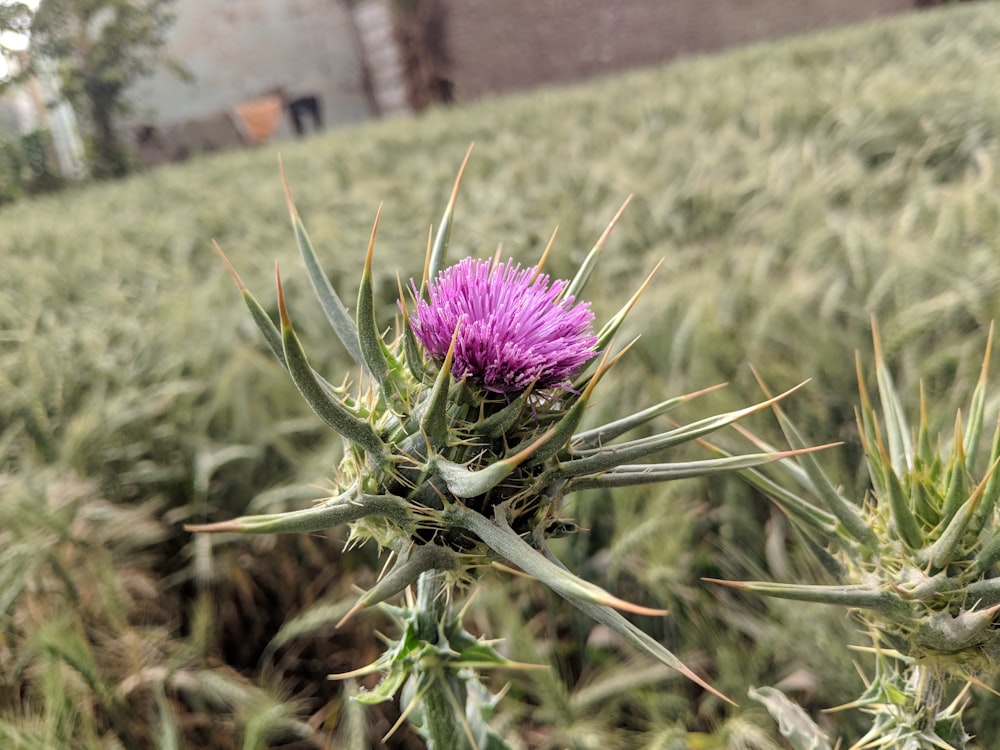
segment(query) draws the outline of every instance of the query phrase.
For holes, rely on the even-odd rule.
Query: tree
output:
[[[63,95],[85,125],[89,167],[94,178],[121,177],[129,171],[131,163],[129,151],[118,129],[120,119],[131,111],[127,91],[136,80],[153,73],[159,65],[166,65],[182,76],[188,76],[180,67],[161,56],[166,34],[176,17],[169,10],[175,0],[43,0],[32,18],[30,69],[35,69],[46,60],[54,64]]]
[[[8,2],[0,0],[0,57],[0,94],[3,90],[3,83],[10,79],[9,57],[20,49],[21,45],[15,45],[14,41],[22,41],[26,43],[33,15],[31,7],[22,1]]]
[[[32,18],[32,12],[30,6],[23,2],[0,2],[0,32],[12,32],[20,34],[26,34],[29,32]]]

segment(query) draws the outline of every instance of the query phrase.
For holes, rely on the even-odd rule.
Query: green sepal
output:
[[[793,521],[791,525],[794,535],[810,552],[830,578],[834,581],[842,581],[846,573],[844,566],[826,549],[830,535],[823,535],[817,534],[816,530],[797,523]],[[780,509],[787,513],[787,509],[778,505]]]
[[[516,467],[512,461],[498,460],[479,470],[471,470],[462,465],[440,457],[434,457],[430,463],[432,469],[444,479],[449,491],[459,498],[472,498],[483,494],[493,488],[511,474]]]
[[[947,612],[940,612],[929,618],[922,620],[916,638],[922,646],[946,653],[955,653],[972,648],[980,647],[990,640],[995,640],[997,635],[994,629],[994,623],[999,605],[984,609],[965,610],[954,616]]]
[[[991,569],[1000,561],[1000,533],[990,539],[977,553],[972,571],[976,575],[987,575]]]
[[[610,369],[628,350],[634,344],[634,340],[612,357],[610,348],[604,352],[594,373],[585,379],[585,385],[566,392],[562,402],[563,409],[539,414],[539,425],[553,425],[543,437],[543,440],[536,440],[534,444],[536,451],[531,463],[535,465],[542,463],[555,455],[567,447],[581,421],[589,399],[598,383]],[[529,438],[516,447],[515,451],[520,450],[532,440]]]
[[[611,629],[640,651],[671,668],[723,700],[734,705],[733,701],[706,682],[663,645],[641,630],[616,610],[611,607],[581,599],[568,597],[556,591],[574,606],[595,621]],[[543,557],[556,567],[568,573],[564,565],[548,550],[542,550]]]
[[[454,504],[447,507],[444,512],[445,519],[450,523],[473,533],[495,553],[541,581],[555,592],[571,601],[582,601],[611,606],[648,615],[663,615],[665,611],[637,606],[613,596],[599,587],[584,580],[548,559],[514,532],[507,522],[503,505],[495,506],[496,522],[460,504]]]
[[[633,486],[706,476],[743,469],[780,460],[798,454],[794,451],[775,454],[766,453],[758,454],[747,454],[723,458],[696,460],[684,462],[629,465],[621,465],[609,471],[592,476],[573,478],[568,484],[567,492],[589,489]],[[559,466],[548,476],[557,481],[564,478],[563,467]]]
[[[920,417],[916,443],[916,454],[913,468],[927,471],[929,476],[936,480],[941,467],[940,453],[936,450],[931,438],[927,410],[926,395],[921,381],[919,403]]]
[[[971,490],[969,477],[966,467],[966,459],[963,448],[960,414],[956,415],[955,440],[948,465],[948,470],[945,485],[945,496],[941,516],[944,523],[949,523],[968,498]]]
[[[574,381],[571,389],[567,389],[569,393],[578,392],[585,388],[589,378],[589,370],[594,363],[599,361],[600,352],[606,351],[623,322],[639,298],[651,282],[653,277],[664,261],[662,259],[653,269],[630,299],[625,304],[598,332],[594,346],[594,355],[585,363]],[[559,297],[567,296],[566,290]],[[624,204],[621,210],[625,210]],[[616,216],[612,226],[618,217]],[[610,231],[611,225],[606,231]],[[596,253],[594,257],[596,261]]]
[[[983,498],[978,507],[969,526],[969,535],[978,536],[989,520],[993,518],[994,512],[1000,492],[1000,472],[995,471],[990,476],[983,494]],[[994,433],[989,460],[991,464],[1000,459],[1000,415],[998,415],[998,422]]]
[[[352,415],[341,402],[333,398],[316,378],[291,323],[285,304],[279,275],[277,283],[283,347],[288,371],[300,392],[314,412],[331,428],[367,452],[379,466],[389,461],[386,447],[369,423]]]
[[[739,582],[705,578],[705,581],[763,595],[799,601],[805,601],[874,610],[891,615],[907,615],[908,607],[898,595],[873,588],[867,584],[845,585],[822,585],[781,583],[761,581],[743,581]]]
[[[745,480],[767,496],[799,526],[823,538],[830,538],[838,534],[838,529],[843,529],[834,515],[810,502],[756,470],[747,470],[739,473]]]
[[[861,397],[863,402],[860,408],[856,410],[856,419],[860,433],[861,441],[864,452],[865,462],[872,485],[872,494],[877,498],[888,498],[890,490],[891,481],[889,475],[895,474],[882,440],[877,416],[871,406],[862,385]],[[860,360],[857,365],[860,369]],[[810,488],[812,483],[810,479]]]
[[[767,496],[801,528],[820,538],[828,539],[838,533],[839,526],[836,517],[755,469],[747,469],[740,472],[742,478]],[[810,490],[811,486],[808,477],[799,465],[789,461],[783,461],[775,466],[775,470],[783,472],[795,480],[806,490]],[[751,435],[747,434],[755,445],[769,452],[777,452],[772,445]],[[713,451],[725,456],[733,455],[718,446],[706,441],[700,442]]]
[[[584,412],[595,387],[609,370],[625,353],[630,348],[631,343],[612,358],[609,350],[605,352],[595,372],[589,379],[582,391],[565,413],[559,414],[554,426],[539,439],[535,441],[532,447],[533,453],[531,464],[538,465],[553,457],[567,446],[583,417]],[[520,450],[529,441],[526,441],[513,450]]]
[[[583,261],[574,277],[560,295],[562,299],[573,297],[578,299],[597,264],[601,252],[611,232],[619,220],[632,198],[631,194],[626,199]]]
[[[772,398],[746,408],[702,419],[664,433],[597,449],[573,450],[572,454],[582,456],[562,463],[559,470],[567,472],[566,476],[576,476],[601,472],[622,464],[640,459],[650,455],[696,439],[725,427],[775,404],[801,386],[800,385]],[[807,446],[792,446],[800,449]]]
[[[399,413],[404,413],[399,376],[402,367],[385,345],[376,320],[372,267],[375,237],[381,213],[381,205],[374,221],[363,269],[356,307],[357,333],[360,349],[366,368],[378,384],[386,404]]]
[[[357,327],[351,318],[348,310],[338,295],[324,272],[292,199],[282,167],[282,178],[294,233],[299,250],[305,264],[307,272],[324,315],[337,337],[341,341],[352,358],[362,368],[366,367],[359,344]]]
[[[627,416],[605,424],[599,427],[587,430],[572,436],[571,445],[574,450],[594,449],[642,425],[680,405],[709,392],[721,388],[722,384],[669,399]]]
[[[632,645],[647,655],[672,668],[685,677],[726,702],[735,705],[733,701],[708,683],[659,642],[640,629],[616,610],[610,607],[580,599],[570,598],[557,591],[564,598],[590,618],[614,631]]]
[[[924,545],[924,539],[910,506],[903,487],[899,479],[891,468],[886,468],[886,480],[888,495],[887,499],[890,506],[895,530],[904,543],[912,550],[920,550]]]
[[[935,486],[917,473],[911,480],[910,487],[909,507],[920,524],[926,528],[932,528],[938,525],[941,519],[940,512],[943,503]],[[919,466],[914,472],[920,472]]]
[[[977,454],[982,433],[985,410],[989,363],[992,347],[994,325],[991,321],[979,377],[971,399],[968,417],[969,422],[963,446],[966,459],[966,469],[971,473]]]
[[[447,414],[449,403],[449,391],[453,381],[451,372],[458,331],[456,326],[449,348],[436,376],[434,384],[426,403],[426,410],[421,419],[421,429],[432,445],[443,446],[448,445],[448,435]]]
[[[422,383],[425,375],[425,359],[423,351],[409,321],[409,311],[403,300],[403,292],[400,288],[400,298],[402,317],[403,351],[406,364],[415,382]]]
[[[501,409],[488,417],[469,425],[469,429],[475,433],[484,435],[491,438],[496,438],[502,436],[516,424],[528,400],[527,393],[522,393]]]
[[[657,264],[632,296],[601,328],[597,334],[597,341],[594,349],[599,352],[609,345],[630,312],[638,300],[651,283],[653,277],[665,261],[661,260]]]
[[[515,470],[520,465],[535,453],[552,432],[550,429],[533,443],[502,459],[497,460],[478,470],[470,470],[463,465],[438,456],[431,456],[428,468],[443,478],[450,492],[458,498],[473,498],[484,494],[494,488]]]
[[[404,499],[393,495],[378,495],[358,494],[352,490],[337,497],[310,508],[274,514],[251,515],[211,524],[185,526],[186,530],[198,532],[230,532],[250,534],[312,533],[332,528],[368,517],[378,516],[387,520],[403,530],[413,526],[411,509]]]
[[[810,479],[812,490],[817,497],[855,539],[871,551],[877,550],[879,546],[877,537],[862,517],[856,505],[843,496],[837,488],[832,484],[819,464],[811,454],[804,454],[797,460]],[[775,405],[774,410],[783,433],[793,449],[800,449],[808,447],[802,436],[780,408]]]
[[[250,291],[217,243],[214,247],[227,267],[236,284],[256,326],[264,338],[265,342],[272,353],[286,371],[288,369],[284,354],[281,333],[267,312]],[[331,394],[335,393],[339,390],[314,371],[314,375]]]
[[[1000,462],[999,458],[990,468],[987,474],[972,494],[966,500],[954,515],[940,536],[928,550],[927,560],[933,571],[941,570],[951,563],[965,536],[969,523],[972,519],[988,485],[991,477],[996,471]],[[957,470],[964,471],[964,464]]]
[[[884,427],[887,435],[890,464],[899,475],[909,472],[913,467],[913,447],[905,414],[891,375],[885,363],[877,326],[873,323],[872,328],[875,362],[876,380],[885,423]]]
[[[248,289],[244,287],[241,292],[246,306],[249,310],[252,318],[263,336],[268,347],[284,368],[287,369],[280,331],[268,314]]]
[[[962,590],[968,601],[976,602],[980,607],[989,607],[1000,603],[1000,577],[989,578],[971,583]]]
[[[462,179],[472,151],[472,146],[470,145],[458,172],[449,201],[446,207],[429,253],[427,268],[427,281],[433,280],[441,269],[444,258],[449,244],[456,205]]]
[[[573,433],[582,420],[584,411],[590,395],[586,390],[573,406],[550,429],[534,442],[535,448],[529,464],[533,465],[542,464],[565,448]],[[527,450],[526,441],[513,450]]]

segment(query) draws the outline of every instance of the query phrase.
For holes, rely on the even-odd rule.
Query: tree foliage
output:
[[[23,2],[11,2],[9,3],[0,3],[0,32],[6,32],[8,31],[23,34],[27,34],[31,26],[32,12],[30,6]]]
[[[168,64],[175,72],[184,73],[178,66],[164,59],[162,52],[167,33],[176,18],[170,8],[176,0],[42,0],[31,23],[32,39],[31,67],[35,69],[46,59],[54,64],[62,93],[86,125],[86,136],[91,174],[98,178],[117,177],[129,172],[130,162],[128,150],[118,130],[118,122],[131,110],[127,90],[138,79],[152,74],[159,65]]]
[[[11,2],[0,0],[0,95],[12,79],[12,68],[15,72],[21,68],[18,64],[11,66],[11,60],[23,48],[18,42],[26,42],[29,34],[33,13],[32,8],[25,3],[18,0]]]

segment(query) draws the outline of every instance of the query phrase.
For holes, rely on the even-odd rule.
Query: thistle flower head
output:
[[[658,642],[643,633],[616,610],[662,615],[663,611],[629,604],[570,572],[547,550],[547,539],[576,529],[562,514],[561,499],[574,492],[649,484],[755,466],[788,454],[766,452],[721,459],[667,463],[641,463],[647,458],[725,427],[773,403],[774,399],[657,433],[630,438],[629,434],[704,391],[678,396],[598,427],[580,430],[592,391],[629,347],[612,354],[614,336],[653,275],[596,334],[589,305],[579,300],[619,211],[570,281],[552,280],[537,267],[468,258],[449,268],[443,266],[458,189],[458,181],[427,257],[429,282],[424,290],[410,284],[417,305],[413,313],[400,301],[403,323],[392,337],[376,319],[372,276],[375,228],[370,239],[353,318],[331,285],[289,196],[293,229],[315,291],[331,327],[365,375],[370,388],[353,398],[312,368],[297,334],[278,278],[279,321],[275,322],[229,266],[262,336],[318,418],[344,438],[345,453],[337,478],[338,494],[311,508],[188,527],[197,531],[264,533],[313,532],[349,523],[352,542],[373,539],[394,553],[393,564],[354,609],[378,604],[408,588],[431,571],[443,572],[452,583],[472,580],[494,560],[516,565],[645,653],[674,668],[712,692],[716,692]],[[551,398],[533,398],[545,388]]]
[[[588,303],[561,296],[569,282],[558,280],[550,282],[549,276],[511,261],[499,262],[467,258],[441,272],[429,285],[427,299],[418,299],[416,314],[411,322],[415,334],[431,358],[440,362],[444,359],[455,334],[455,348],[452,372],[457,379],[467,378],[489,392],[516,393],[531,387],[542,389],[564,386],[594,354],[597,339],[591,328],[593,317]]]

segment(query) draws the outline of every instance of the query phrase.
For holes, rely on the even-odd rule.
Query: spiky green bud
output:
[[[871,483],[869,495],[859,502],[849,499],[825,475],[810,455],[797,456],[796,463],[778,467],[788,481],[775,483],[755,469],[744,473],[747,479],[776,499],[835,581],[828,584],[792,584],[761,582],[727,583],[762,594],[849,607],[877,634],[881,644],[926,667],[959,676],[992,676],[1000,673],[1000,481],[1000,425],[990,432],[985,415],[988,367],[992,338],[991,327],[980,375],[964,420],[959,413],[950,440],[931,440],[923,393],[917,430],[911,430],[874,328],[875,370],[880,409],[876,409],[867,391],[859,362],[860,401],[858,423]],[[777,418],[793,448],[804,442],[788,418],[776,407]],[[794,482],[803,489],[797,493],[786,489]]]

